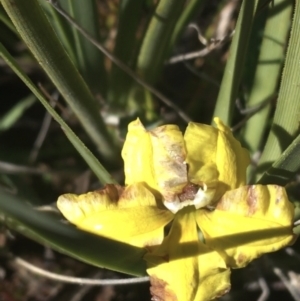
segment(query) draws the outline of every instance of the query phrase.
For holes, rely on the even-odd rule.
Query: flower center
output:
[[[190,205],[194,205],[196,209],[202,208],[210,204],[213,198],[215,190],[208,190],[207,185],[203,183],[203,187],[200,186],[196,184],[190,182],[183,188],[181,193],[177,195],[173,201],[164,201],[164,205],[172,212],[175,214],[177,212],[181,209],[185,207]]]

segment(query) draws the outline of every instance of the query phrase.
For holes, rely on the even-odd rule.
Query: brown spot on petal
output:
[[[116,202],[119,200],[120,196],[122,193],[124,189],[124,188],[118,185],[110,184],[106,184],[104,188],[95,191],[95,192],[102,195],[108,195],[110,199],[112,202]]]
[[[187,200],[194,200],[195,196],[197,193],[199,189],[199,186],[193,183],[188,183],[187,186],[186,184],[182,190],[182,193],[178,195],[179,200],[182,202],[186,201]]]
[[[178,301],[178,300],[175,294],[169,289],[167,287],[168,283],[163,280],[160,279],[155,276],[151,276],[150,279],[151,286],[150,288],[150,292],[152,296],[151,300],[154,301]]]
[[[238,255],[237,262],[237,264],[240,265],[246,262],[247,260],[247,258],[245,254],[241,253]]]
[[[152,135],[156,137],[159,137],[159,133],[160,134],[166,131],[166,127],[167,129],[166,125],[161,125],[163,126],[160,126],[152,130],[146,131],[151,135]]]
[[[256,211],[257,209],[257,205],[258,197],[255,190],[255,186],[251,185],[252,186],[248,186],[248,195],[247,199],[248,209],[248,216],[249,216],[253,215]]]
[[[216,298],[219,298],[228,293],[229,293],[230,289],[231,289],[231,285],[227,285],[229,286],[223,290],[219,291],[217,295],[216,294]]]

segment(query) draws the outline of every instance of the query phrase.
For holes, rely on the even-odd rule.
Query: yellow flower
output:
[[[264,186],[260,185],[244,186],[246,182],[246,169],[249,162],[249,156],[247,152],[233,136],[229,129],[216,117],[217,128],[201,124],[189,123],[184,136],[176,125],[164,125],[148,132],[138,119],[130,124],[122,153],[125,164],[126,188],[108,184],[105,189],[77,196],[70,194],[61,196],[58,201],[58,206],[67,219],[82,229],[141,247],[146,247],[148,251],[145,257],[151,282],[151,292],[155,300],[170,301],[203,301],[215,299],[230,290],[230,268],[240,268],[264,253],[275,251],[293,242],[292,225],[294,209],[288,199],[284,188],[273,185]],[[163,228],[172,221],[170,228],[165,238]]]
[[[142,182],[149,187],[162,194],[165,206],[175,213],[184,206],[194,204],[197,209],[218,201],[225,191],[235,189],[246,184],[246,169],[250,161],[248,153],[232,135],[229,129],[216,117],[217,128],[203,124],[189,123],[184,136],[176,125],[166,125],[147,132],[139,120],[134,121],[130,125],[122,153],[125,167],[126,182],[127,186],[133,183]],[[189,195],[193,190],[197,193],[190,201]]]

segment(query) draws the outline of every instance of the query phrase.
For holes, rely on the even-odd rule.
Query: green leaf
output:
[[[290,35],[290,39],[287,51],[284,70],[283,69],[282,79],[279,92],[276,109],[271,129],[266,144],[259,162],[258,171],[256,179],[259,179],[263,172],[267,170],[272,165],[274,161],[280,159],[280,156],[286,156],[281,154],[292,142],[295,137],[299,132],[300,101],[299,100],[299,86],[300,70],[299,66],[300,56],[300,21],[300,3],[296,1],[294,16]],[[272,182],[272,184],[276,184],[278,182]],[[268,173],[273,172],[269,170]]]
[[[107,85],[106,80],[106,73],[104,67],[104,56],[89,40],[84,37],[73,27],[72,28],[75,43],[74,46],[79,70],[91,89],[95,93],[101,93],[104,97],[106,94],[106,89]],[[99,26],[96,1],[94,0],[87,1],[75,0],[66,0],[67,10],[78,24],[95,39],[99,41],[100,40],[99,31]]]
[[[136,38],[138,27],[141,20],[143,1],[139,0],[122,0],[119,5],[119,15],[117,33],[114,50],[114,55],[125,64],[133,70],[136,62],[136,55],[137,49],[135,49],[137,43]],[[113,64],[111,69],[109,86],[108,97],[108,101],[114,105],[118,109],[122,109],[127,106],[128,98],[128,93],[132,84],[133,80],[128,74],[117,65]]]
[[[270,184],[275,184],[283,186],[287,185],[295,175],[300,169],[300,135],[289,145],[289,146],[282,154],[272,165],[263,175],[257,183],[265,185]]]
[[[53,27],[53,28],[58,36],[60,41],[68,54],[70,58],[78,69],[74,46],[74,38],[69,23],[59,14],[57,12],[47,1],[43,0],[39,0],[39,2],[43,8],[49,21]]]
[[[103,45],[99,43],[95,40],[85,31],[72,20],[72,18],[62,10],[53,2],[53,7],[71,23],[82,35],[86,37],[105,55],[115,64],[119,66],[125,72],[131,77],[135,80],[136,84],[140,85],[144,88],[143,93],[149,95],[149,91],[169,107],[176,111],[181,118],[187,122],[189,122],[190,118],[176,105],[156,89],[140,77],[130,68],[120,60],[109,52]],[[146,100],[146,105],[148,108],[153,106],[153,104],[149,105]],[[131,90],[136,90],[136,86]],[[146,112],[152,115],[152,112]],[[152,103],[152,98],[151,101]]]
[[[190,0],[186,5],[176,24],[170,40],[169,49],[172,50],[175,44],[183,31],[186,27],[188,23],[189,22],[197,15],[195,14],[199,14],[201,10],[204,6],[206,2],[206,0]]]
[[[1,22],[2,22],[13,32],[18,35],[16,28],[14,26],[11,21],[8,17],[6,13],[3,8],[4,7],[0,7],[0,18]]]
[[[251,1],[244,0],[241,7],[238,19],[233,38],[229,52],[229,56],[224,73],[214,112],[213,117],[219,117],[226,125],[230,126],[231,124],[235,102],[237,98],[239,86],[241,79],[244,66],[245,58],[247,52],[247,48],[252,26],[252,23],[255,15],[257,4],[259,0]]]
[[[28,87],[33,93],[37,97],[52,116],[60,125],[72,144],[81,155],[88,165],[98,178],[102,184],[111,183],[116,183],[112,177],[94,156],[85,146],[81,141],[68,126],[63,120],[56,112],[47,101],[43,96],[41,92],[36,88],[29,78],[19,67],[0,42],[0,54],[6,62]]]
[[[59,41],[37,0],[1,0],[3,6],[26,44],[55,85],[80,121],[87,133],[98,147],[100,153],[108,160],[115,163],[119,159],[118,155],[119,153],[111,138],[101,117],[100,112],[100,106],[93,97],[90,91]]]
[[[0,118],[0,133],[1,131],[5,131],[7,130],[16,123],[19,118],[23,115],[24,111],[30,107],[36,101],[36,97],[34,95],[30,94],[29,96],[21,100],[5,114],[5,115]]]
[[[146,32],[139,55],[137,65],[137,72],[150,84],[156,83],[161,72],[165,60],[169,50],[169,45],[172,33],[179,17],[183,9],[184,0],[161,0],[158,4]]]
[[[292,10],[292,1],[280,0],[276,0],[274,5],[269,11],[265,28],[263,34],[263,38],[257,66],[254,79],[247,106],[254,107],[269,99],[269,103],[267,104],[250,118],[246,125],[243,137],[249,150],[253,153],[253,152],[257,151],[260,145],[268,123],[268,118],[271,108],[271,104],[270,97],[276,95],[278,81],[284,60],[285,52],[285,48],[290,27],[290,23]],[[255,43],[252,47],[258,47]],[[250,48],[249,52],[255,50]]]

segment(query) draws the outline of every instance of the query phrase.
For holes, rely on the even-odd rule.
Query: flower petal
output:
[[[187,168],[185,162],[186,153],[182,134],[176,125],[167,125],[156,128],[148,132],[137,118],[136,121],[129,123],[128,132],[122,152],[122,156],[124,160],[125,168],[126,184],[130,184],[138,182],[145,182],[150,187],[162,193],[165,199],[173,200],[175,194],[179,193],[187,182]]]
[[[157,185],[155,177],[155,173],[153,169],[152,163],[153,153],[151,139],[149,134],[146,130],[142,124],[139,119],[137,119],[129,124],[128,128],[128,132],[126,138],[122,151],[122,155],[124,162],[125,181],[126,185],[128,185],[139,182],[144,182],[152,188],[157,189]]]
[[[141,247],[148,245],[157,244],[161,242],[163,238],[163,227],[172,220],[173,214],[167,210],[159,209],[152,193],[141,184],[136,184],[128,186],[124,190],[119,186],[109,184],[104,189],[80,195],[68,194],[60,196],[57,202],[58,208],[69,221],[84,230],[100,235]]]
[[[248,151],[244,148],[242,148],[240,142],[234,138],[230,129],[225,125],[222,122],[219,118],[214,118],[214,122],[216,123],[219,133],[217,145],[217,149],[216,164],[218,168],[219,174],[219,181],[225,185],[229,187],[229,189],[234,189],[242,186],[246,184],[246,171],[247,167],[250,163],[250,157]],[[224,191],[219,191],[219,196],[223,195]]]
[[[209,248],[199,241],[198,236],[195,218],[195,209],[192,207],[186,207],[177,213],[169,234],[164,240],[162,244],[151,253],[147,253],[144,258],[148,263],[148,269],[147,271],[150,276],[151,286],[151,292],[155,300],[168,301],[202,301],[211,300],[224,294],[230,289],[230,270],[226,267],[225,263],[219,254]]]
[[[233,136],[229,128],[222,123],[219,118],[214,118],[217,128],[207,125],[194,123],[190,123],[187,128],[184,137],[187,150],[187,161],[189,168],[189,178],[193,183],[198,184],[205,183],[209,189],[216,189],[216,194],[213,200],[217,200],[223,195],[225,191],[245,185],[246,177],[246,169],[250,161],[248,153]]]
[[[189,168],[188,172],[190,181],[196,184],[200,184],[204,183],[208,185],[214,181],[217,182],[218,176],[218,172],[216,164],[215,165],[216,159],[217,144],[218,134],[218,130],[211,126],[203,124],[195,123],[189,123],[184,135],[185,142],[187,151],[187,161]]]
[[[284,188],[279,186],[271,185],[266,186],[260,185],[254,185],[252,186],[245,186],[228,192],[222,197],[214,211],[203,210],[199,210],[196,217],[199,226],[204,236],[207,245],[219,252],[226,262],[228,266],[235,268],[243,267],[256,258],[265,253],[272,252],[284,247],[293,242],[294,238],[292,230],[294,211],[293,205],[289,202]]]

